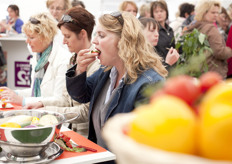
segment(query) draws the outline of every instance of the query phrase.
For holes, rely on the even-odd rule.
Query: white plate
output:
[[[9,109],[14,107],[11,103],[7,103],[5,108],[2,107],[2,103],[0,103],[0,108],[5,109]]]
[[[0,33],[0,37],[5,37],[9,35],[5,33]]]

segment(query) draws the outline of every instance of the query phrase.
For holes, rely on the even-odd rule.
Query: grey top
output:
[[[101,129],[103,128],[104,124],[105,117],[109,106],[111,101],[112,101],[112,97],[113,97],[116,90],[116,88],[113,92],[109,99],[105,104],[105,102],[107,91],[110,85],[110,77],[107,81],[105,86],[103,87],[101,92],[100,93],[93,106],[93,111],[92,118],[95,131],[96,132],[97,144],[104,148],[107,148],[103,139],[102,140]]]

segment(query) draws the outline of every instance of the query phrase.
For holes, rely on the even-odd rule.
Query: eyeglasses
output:
[[[35,18],[30,18],[29,21],[33,24],[37,24],[35,25],[42,23],[40,21]]]
[[[50,7],[49,10],[54,10],[59,12],[64,10],[64,8],[58,7]]]
[[[60,20],[66,23],[72,23],[78,25],[80,25],[78,23],[71,18],[71,16],[67,15],[63,15],[62,19]]]
[[[111,13],[110,15],[114,17],[119,21],[122,26],[123,26],[124,22],[124,20],[121,13],[118,11]]]

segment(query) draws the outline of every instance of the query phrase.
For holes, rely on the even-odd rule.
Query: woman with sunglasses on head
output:
[[[119,113],[124,113],[131,112],[135,107],[135,103],[140,103],[146,99],[143,94],[143,90],[150,84],[153,84],[163,80],[168,73],[162,64],[160,57],[155,53],[152,46],[148,43],[144,37],[140,22],[131,14],[127,12],[117,12],[110,14],[105,14],[99,18],[99,23],[96,29],[96,35],[92,42],[95,46],[97,53],[89,53],[90,49],[81,50],[77,56],[77,64],[66,72],[66,83],[68,92],[73,99],[81,103],[85,103],[90,102],[89,113],[89,139],[103,147],[106,148],[105,142],[102,138],[101,133],[102,128],[107,120],[111,117]],[[100,61],[102,67],[90,77],[85,76],[88,65],[96,59],[96,56]]]
[[[61,20],[58,24],[58,28],[59,27],[64,36],[63,43],[68,46],[70,52],[75,53],[70,61],[70,67],[76,64],[76,57],[78,53],[81,49],[86,49],[91,47],[91,37],[92,33],[95,23],[94,16],[86,10],[82,8],[78,7],[73,7],[67,11]],[[73,112],[79,113],[78,119],[72,122],[72,129],[82,135],[86,137],[88,136],[88,112],[89,104],[82,104],[75,101],[71,99],[71,98],[67,92],[66,87],[63,92],[63,97],[52,100],[54,101],[44,99],[39,102],[28,104],[25,108],[29,109],[42,108],[42,109],[54,111],[62,113]],[[99,62],[96,60],[88,66],[87,72],[87,76],[91,75],[91,74],[97,70],[100,66]]]
[[[61,46],[60,42],[54,39],[58,29],[55,21],[50,14],[42,13],[31,17],[27,23],[23,25],[23,30],[27,37],[26,41],[30,46],[32,51],[36,52],[31,61],[32,68],[31,73],[31,88],[27,89],[14,91],[6,87],[0,87],[0,88],[5,90],[2,93],[2,98],[9,99],[10,102],[21,105],[25,105],[29,103],[36,102],[42,99],[51,100],[57,97],[61,97],[63,89],[65,86],[65,73],[68,68],[69,59],[71,58],[71,53],[67,50]]]

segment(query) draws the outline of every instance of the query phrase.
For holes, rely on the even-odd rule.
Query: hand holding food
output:
[[[7,100],[13,103],[17,104],[22,105],[23,97],[16,94],[16,92],[7,87],[0,87],[0,89],[4,89],[3,90],[1,93],[1,99],[3,100]]]
[[[179,57],[179,52],[178,54],[177,50],[172,47],[170,48],[165,60],[165,63],[169,64],[170,66],[174,64],[178,61]]]
[[[76,58],[77,64],[76,73],[79,74],[80,74],[86,71],[89,64],[91,64],[95,59],[96,61],[96,57],[101,53],[96,50],[95,51],[87,49],[85,49],[80,51],[79,52],[77,56],[77,60]]]

